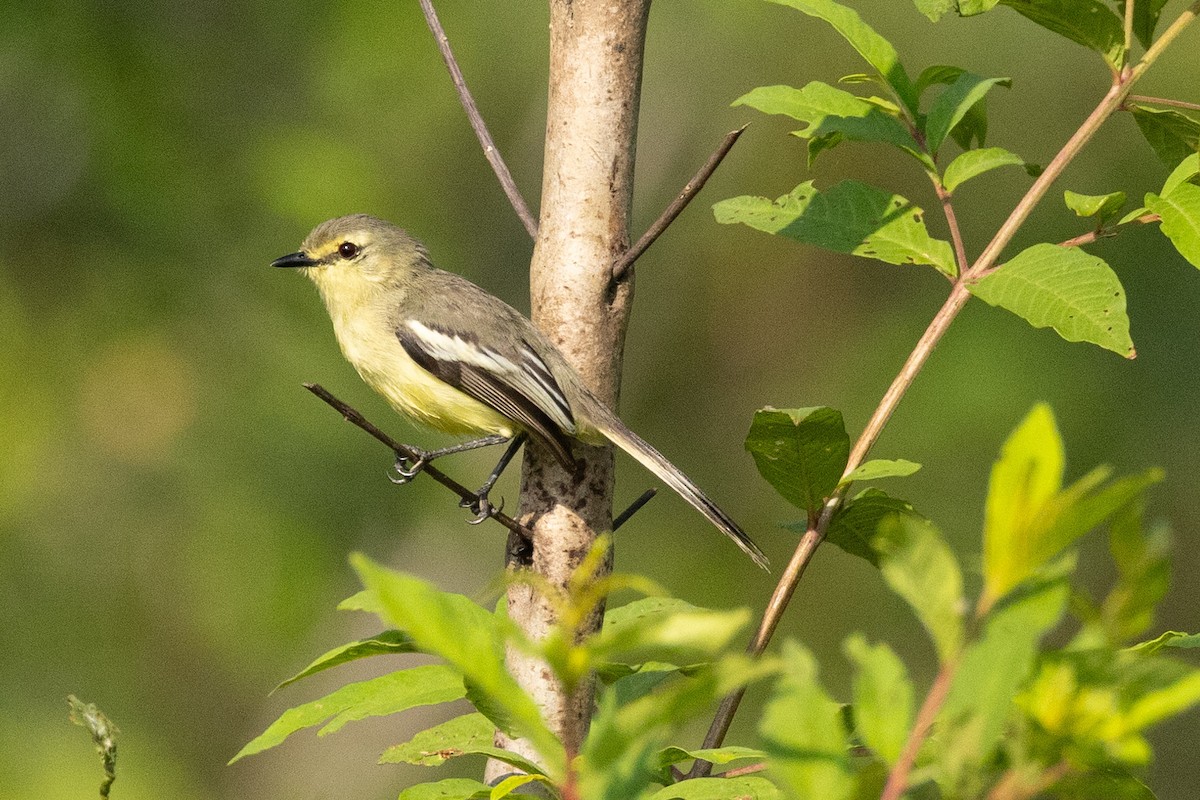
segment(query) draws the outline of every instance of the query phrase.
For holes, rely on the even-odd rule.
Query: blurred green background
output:
[[[487,602],[506,539],[499,526],[468,527],[451,498],[428,481],[393,487],[386,451],[299,387],[317,380],[402,438],[439,443],[396,419],[341,360],[322,306],[307,280],[267,268],[324,218],[362,210],[397,221],[427,242],[435,258],[526,310],[529,243],[485,163],[415,3],[18,2],[7,4],[0,49],[0,601],[0,799],[90,797],[101,774],[86,735],[66,722],[68,692],[100,704],[123,730],[115,798],[388,797],[428,772],[373,765],[377,753],[428,722],[414,717],[366,721],[323,740],[306,731],[279,749],[227,768],[224,762],[286,707],[385,668],[384,663],[353,664],[268,697],[271,687],[328,648],[374,630],[369,619],[332,610],[356,586],[345,556],[355,549]],[[698,479],[782,566],[795,539],[777,526],[798,516],[760,480],[741,443],[756,407],[830,404],[843,410],[852,433],[860,428],[947,291],[933,269],[890,266],[832,255],[712,220],[710,203],[735,194],[781,195],[811,176],[823,187],[854,174],[923,204],[932,230],[945,235],[927,182],[907,160],[869,146],[848,144],[822,156],[811,174],[787,124],[728,104],[755,85],[832,80],[862,68],[853,51],[822,25],[789,10],[749,1],[658,2],[652,12],[643,95],[634,232],[649,225],[729,129],[754,123],[698,200],[640,262],[623,393],[623,417]],[[1095,245],[1127,286],[1137,360],[1063,341],[976,301],[966,309],[896,414],[875,453],[926,464],[897,490],[940,523],[976,580],[985,478],[1004,435],[1038,399],[1052,403],[1067,443],[1070,479],[1103,461],[1125,472],[1162,464],[1169,479],[1152,494],[1151,515],[1169,520],[1178,537],[1173,589],[1157,626],[1196,631],[1198,511],[1200,277],[1151,229]],[[1014,89],[992,93],[990,141],[1044,164],[1108,87],[1101,59],[1007,11],[932,25],[905,1],[854,4],[902,53],[911,73],[936,62],[1014,78]],[[523,191],[536,207],[544,110],[547,12],[542,3],[441,2],[443,21],[479,103]],[[844,696],[848,677],[838,643],[853,629],[891,641],[927,681],[933,650],[873,570],[830,547],[822,550],[796,596],[784,631],[817,649],[828,685]],[[618,569],[644,572],[696,604],[762,606],[772,583],[677,498],[661,495],[618,536]],[[1126,116],[1108,124],[1047,200],[1016,244],[1066,239],[1087,229],[1061,205],[1061,192],[1154,191],[1167,175]],[[1030,179],[1011,169],[968,184],[957,206],[970,252],[977,253]],[[1163,798],[1193,797],[1198,714],[1158,729],[1150,783]],[[1190,30],[1137,90],[1196,101],[1200,30]],[[1101,537],[1090,539],[1083,572],[1098,591],[1111,577]],[[627,501],[655,482],[622,456],[618,497]],[[491,453],[450,467],[469,484],[489,468]]]

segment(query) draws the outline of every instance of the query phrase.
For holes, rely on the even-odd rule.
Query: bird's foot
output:
[[[459,506],[471,511],[474,515],[467,523],[477,525],[502,510],[504,506],[504,501],[502,497],[498,506],[492,503],[489,496],[491,485],[486,485],[477,492],[470,498],[465,498],[460,501]]]
[[[411,481],[433,460],[434,454],[414,447],[409,446],[410,453],[417,455],[415,459],[398,453],[393,466],[395,475],[389,475],[389,480],[396,485],[402,485]]]

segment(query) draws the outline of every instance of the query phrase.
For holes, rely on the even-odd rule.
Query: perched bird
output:
[[[764,569],[767,559],[745,532],[682,472],[626,426],[590,392],[557,348],[516,310],[464,278],[432,266],[426,248],[398,227],[369,215],[352,215],[323,222],[308,235],[300,250],[271,262],[274,267],[298,268],[314,281],[331,317],[336,337],[344,354],[365,381],[401,413],[421,423],[450,434],[485,436],[477,441],[433,453],[430,457],[483,444],[495,444],[526,434],[552,454],[567,470],[574,470],[571,439],[597,445],[609,441],[628,453],[695,507]],[[479,496],[483,516],[487,513],[486,493],[503,466],[499,466]],[[422,464],[400,474],[411,477]]]

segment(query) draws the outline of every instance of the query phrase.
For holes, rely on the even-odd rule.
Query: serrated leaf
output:
[[[1192,265],[1200,268],[1200,186],[1184,182],[1175,186],[1169,195],[1162,197],[1148,193],[1145,198],[1146,206],[1161,217],[1161,230],[1170,240],[1180,254]]]
[[[275,691],[316,673],[357,659],[377,655],[400,654],[417,652],[416,647],[411,638],[406,633],[396,630],[388,630],[371,637],[346,644],[331,650],[320,656],[298,673],[277,685]]]
[[[738,776],[730,778],[718,778],[714,777],[690,779],[671,784],[648,796],[647,800],[729,800],[733,798],[740,800],[783,800],[783,796],[779,789],[767,779],[755,776]]]
[[[1124,31],[1123,22],[1106,3],[1096,0],[1001,0],[1001,2],[1041,26],[1068,39],[1098,52],[1114,70],[1120,68],[1124,50]]]
[[[1080,217],[1098,217],[1098,222],[1102,224],[1117,214],[1126,202],[1126,194],[1120,191],[1101,195],[1086,195],[1067,190],[1064,194],[1065,205]]]
[[[1004,308],[1020,316],[1035,327],[1051,327],[1068,341],[1092,343],[1131,359],[1137,354],[1130,338],[1125,293],[1115,273],[1102,259],[1076,248],[1066,248],[1051,244],[1037,244],[1021,252],[1006,264],[969,287],[971,293],[992,305]]]
[[[873,459],[863,463],[842,479],[839,485],[859,481],[874,480],[889,477],[905,477],[913,474],[921,469],[921,464],[902,459],[891,460],[887,459]]]
[[[964,71],[938,97],[933,104],[925,121],[926,144],[931,153],[935,155],[951,130],[960,123],[973,106],[981,101],[990,89],[996,86],[1011,86],[1011,78],[984,78]]]
[[[894,47],[866,23],[855,10],[828,0],[767,0],[774,3],[791,7],[803,13],[826,21],[864,58],[893,89],[898,97],[911,111],[915,112],[915,100],[909,78],[901,63]]]
[[[951,192],[968,180],[993,169],[1008,165],[1025,166],[1024,159],[1000,147],[992,147],[965,151],[953,160],[946,168],[942,180],[944,187]]]
[[[1200,122],[1185,114],[1174,109],[1159,109],[1137,104],[1128,104],[1128,108],[1144,137],[1161,161],[1168,167],[1173,167],[1184,159],[1200,150]]]
[[[899,758],[913,721],[914,690],[904,664],[886,643],[871,645],[859,634],[853,634],[844,643],[843,650],[856,667],[852,685],[852,705],[855,731],[866,745],[888,764],[894,764]]]
[[[825,407],[779,410],[768,407],[757,411],[745,443],[764,479],[789,502],[813,515],[836,488],[848,459],[850,446],[841,413],[837,410]]]
[[[864,559],[878,567],[878,554],[871,545],[881,520],[891,514],[907,514],[918,516],[909,503],[901,499],[892,497],[877,489],[869,488],[846,502],[835,512],[826,535],[826,540],[850,554]],[[801,534],[807,525],[785,526]]]
[[[366,586],[375,592],[383,608],[385,621],[409,633],[422,651],[440,656],[460,672],[472,703],[501,729],[528,739],[533,743],[551,774],[559,775],[566,766],[561,743],[547,728],[535,703],[506,670],[502,635],[493,615],[465,596],[441,591],[421,579],[383,568],[357,553],[351,561]]]
[[[501,761],[530,774],[543,774],[542,769],[535,763],[516,753],[494,746],[495,725],[482,714],[470,712],[419,732],[407,742],[389,748],[380,756],[379,763],[406,763],[424,766],[439,766],[452,758],[464,755],[480,755]]]
[[[883,518],[871,543],[878,555],[879,566],[886,583],[909,604],[932,639],[940,661],[945,664],[956,658],[962,647],[965,634],[963,618],[966,606],[960,569],[956,559],[937,529],[930,523],[910,515],[896,515]]]
[[[840,707],[818,683],[816,661],[808,651],[789,639],[782,647],[784,671],[764,709],[759,726],[764,748],[770,757],[769,771],[788,787],[794,797],[842,800],[850,796],[856,782],[847,755],[849,743]]]
[[[1159,195],[1165,196],[1170,195],[1177,186],[1186,182],[1197,183],[1197,177],[1200,173],[1200,153],[1194,153],[1181,161],[1167,178]]]
[[[287,710],[261,734],[243,747],[230,763],[278,745],[296,731],[328,722],[318,733],[323,735],[337,731],[347,723],[369,717],[393,714],[415,707],[453,701],[465,696],[461,676],[454,670],[442,665],[428,665],[394,672],[368,680],[349,684],[324,697]]]
[[[923,211],[901,197],[856,181],[847,180],[819,193],[810,181],[798,186],[789,194],[774,201],[761,197],[742,196],[717,203],[713,208],[717,221],[724,224],[739,223],[770,233],[783,235],[801,242],[838,252],[865,256],[894,264],[928,264],[949,275],[957,274],[953,253],[949,242],[930,238],[922,220]]]

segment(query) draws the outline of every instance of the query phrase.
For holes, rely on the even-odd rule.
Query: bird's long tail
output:
[[[700,512],[725,534],[758,565],[764,569],[770,568],[766,556],[733,519],[719,507],[690,479],[652,446],[626,427],[616,416],[610,412],[593,415],[601,418],[592,420],[593,425],[610,441],[632,456],[647,469],[670,487]]]

